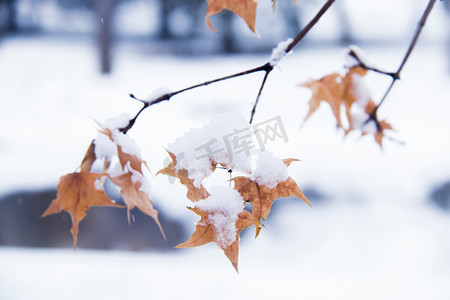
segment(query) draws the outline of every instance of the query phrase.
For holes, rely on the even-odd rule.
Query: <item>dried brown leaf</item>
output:
[[[238,243],[240,234],[242,230],[254,224],[251,214],[247,211],[242,211],[238,216],[235,226],[237,230],[236,233],[236,238],[230,245],[224,245],[219,241],[217,239],[218,233],[218,229],[212,224],[210,222],[209,216],[214,213],[208,211],[204,211],[197,208],[188,208],[201,217],[200,221],[196,224],[196,230],[187,241],[175,247],[178,248],[184,248],[201,246],[207,243],[214,242],[222,249],[227,257],[230,261],[237,272],[238,272],[238,261],[239,247]]]
[[[252,213],[256,229],[256,237],[258,236],[262,227],[261,218],[265,221],[270,212],[274,200],[279,198],[293,196],[302,200],[306,203],[311,206],[311,204],[298,186],[296,182],[290,177],[285,181],[278,183],[278,185],[272,189],[264,185],[260,185],[256,182],[245,176],[240,176],[232,179],[235,184],[234,188],[241,194],[245,201],[248,201],[252,207]]]
[[[208,4],[205,21],[212,31],[216,32],[209,20],[210,16],[216,15],[225,9],[229,10],[243,18],[253,33],[256,33],[255,28],[256,11],[257,7],[257,2],[253,0],[207,0]]]
[[[141,190],[142,183],[138,180],[134,181],[132,177],[134,175],[129,172],[116,177],[110,177],[111,181],[120,188],[120,192],[127,207],[128,213],[128,222],[130,222],[130,217],[129,212],[136,207],[143,212],[153,218],[159,227],[164,239],[166,239],[164,232],[160,223],[158,219],[158,212],[153,206],[153,202],[147,193]]]
[[[46,211],[42,215],[42,217],[61,212],[61,210],[67,211],[71,215],[72,223],[71,232],[73,236],[73,247],[75,248],[77,243],[78,227],[79,223],[86,215],[86,210],[89,210],[93,206],[111,206],[123,208],[124,207],[113,202],[112,202],[103,190],[98,190],[95,185],[95,181],[99,179],[104,174],[88,172],[81,172],[77,173],[71,173],[61,177],[57,187],[58,189],[57,198],[52,201]]]
[[[352,106],[356,101],[355,92],[355,86],[356,84],[354,75],[364,76],[368,71],[360,67],[354,67],[349,69],[347,73],[343,76],[337,73],[334,73],[323,77],[317,80],[313,80],[299,85],[310,88],[313,93],[309,103],[309,111],[304,120],[305,121],[318,109],[322,101],[323,101],[329,104],[332,110],[334,116],[337,122],[338,127],[343,128],[343,123],[341,117],[341,106],[344,105],[348,122],[351,123],[350,111]]]
[[[202,199],[205,199],[210,196],[210,195],[202,184],[198,188],[194,184],[194,180],[189,178],[188,170],[182,169],[176,170],[175,166],[177,162],[175,155],[169,151],[167,151],[172,161],[167,167],[158,171],[156,175],[161,174],[167,175],[178,178],[182,184],[186,186],[188,190],[187,193],[187,198],[194,202],[198,201]],[[212,170],[215,170],[216,164],[212,162],[211,166]]]

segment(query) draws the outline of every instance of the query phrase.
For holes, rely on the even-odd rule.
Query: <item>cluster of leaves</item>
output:
[[[241,203],[240,209],[231,214],[224,212],[223,207],[219,206],[211,208],[210,204],[206,210],[195,206],[189,209],[201,217],[196,226],[196,230],[188,241],[177,246],[177,248],[195,247],[203,245],[210,242],[215,242],[224,252],[236,270],[238,270],[238,254],[239,250],[238,243],[241,231],[253,225],[256,227],[256,237],[258,236],[262,227],[261,219],[264,220],[268,217],[274,200],[285,197],[295,196],[310,205],[308,200],[294,180],[290,177],[284,180],[279,180],[270,186],[263,184],[249,172],[246,176],[238,176],[229,180],[234,183],[234,189],[239,193],[240,197],[238,198]],[[211,195],[202,184],[194,184],[194,180],[190,178],[188,170],[177,167],[177,156],[168,151],[172,161],[167,167],[159,171],[158,174],[164,174],[178,178],[181,183],[186,186],[188,199],[195,203],[201,201],[209,201]],[[231,236],[225,243],[223,242],[224,228],[224,224],[229,224],[233,222]],[[223,165],[214,160],[210,160],[210,170],[213,172],[218,169],[217,166],[227,169],[227,165]],[[283,162],[286,167],[290,165],[292,161],[299,161],[296,159],[284,159]],[[243,208],[245,203],[251,204],[251,213]],[[216,222],[218,214],[222,217],[222,222]]]
[[[376,113],[377,105],[368,96],[362,78],[367,74],[368,70],[360,66],[354,66],[347,69],[345,74],[334,73],[325,76],[319,79],[300,84],[300,86],[306,87],[312,89],[312,96],[309,102],[309,110],[305,118],[305,121],[316,112],[322,102],[328,103],[336,120],[338,127],[344,130],[346,135],[352,131],[357,130],[361,131],[362,135],[372,134],[381,148],[385,130],[392,130],[392,126],[384,120],[378,120]],[[341,114],[341,108],[345,108],[345,115]],[[349,124],[345,128],[344,124]]]
[[[153,207],[153,203],[149,196],[145,186],[147,184],[144,175],[143,166],[147,167],[145,161],[142,160],[137,153],[128,150],[123,140],[129,138],[117,129],[113,130],[106,128],[99,132],[105,136],[115,145],[116,149],[115,157],[103,157],[103,163],[104,167],[101,173],[91,171],[92,166],[97,159],[101,158],[96,155],[95,146],[95,140],[91,143],[81,164],[79,172],[70,173],[61,177],[57,187],[58,191],[57,196],[43,214],[42,217],[61,212],[63,210],[70,214],[72,221],[72,225],[71,232],[73,236],[73,246],[75,250],[77,242],[78,230],[79,223],[86,215],[86,211],[93,206],[111,206],[121,208],[125,207],[117,204],[108,197],[104,190],[104,183],[108,177],[119,189],[127,208],[128,218],[128,222],[130,222],[130,211],[136,207],[146,214],[152,217],[159,227],[164,238],[166,237],[158,220],[158,213]],[[117,159],[118,163],[115,168],[111,167],[111,159]]]

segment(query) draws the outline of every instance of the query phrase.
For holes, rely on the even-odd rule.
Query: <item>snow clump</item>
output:
[[[287,54],[286,50],[289,45],[293,40],[294,39],[290,38],[285,41],[278,43],[277,47],[273,49],[272,54],[270,58],[269,62],[272,67],[275,67]]]
[[[287,172],[287,168],[282,159],[275,157],[271,152],[259,152],[256,158],[256,165],[251,174],[251,179],[256,182],[260,185],[264,185],[272,189],[278,185],[278,183],[282,182],[288,179],[289,177]]]
[[[256,146],[254,139],[254,133],[249,123],[245,118],[238,114],[230,113],[212,119],[210,123],[200,128],[193,129],[185,133],[182,137],[178,138],[172,143],[167,146],[168,150],[176,156],[177,163],[175,167],[177,170],[184,169],[188,170],[189,178],[194,180],[194,186],[199,187],[202,180],[212,173],[211,166],[211,162],[213,161],[222,165],[229,169],[249,173],[251,170],[251,163],[250,156]]]
[[[230,187],[215,186],[211,188],[211,196],[205,199],[198,201],[195,206],[200,210],[209,212],[208,221],[215,229],[215,239],[217,244],[222,248],[226,248],[236,241],[237,232],[236,223],[239,217],[237,216],[244,210],[244,201],[242,195],[234,189]]]

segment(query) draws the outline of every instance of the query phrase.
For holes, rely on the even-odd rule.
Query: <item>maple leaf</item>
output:
[[[129,163],[129,165],[132,169],[137,171],[142,174],[143,174],[142,167],[142,165],[146,166],[148,170],[148,166],[146,164],[146,162],[136,155],[127,153],[123,150],[123,146],[120,145],[115,139],[113,131],[107,128],[106,128],[101,131],[100,132],[108,136],[110,140],[116,144],[119,161],[123,170]]]
[[[161,174],[172,176],[178,178],[182,184],[186,186],[188,190],[187,193],[187,198],[194,202],[204,199],[210,196],[210,195],[203,185],[196,187],[194,184],[194,180],[189,178],[188,170],[182,169],[176,170],[175,165],[176,167],[177,161],[175,155],[169,151],[167,151],[172,161],[167,167],[158,171],[156,175]],[[212,163],[211,167],[214,171],[216,164]]]
[[[158,219],[158,211],[153,208],[153,203],[148,194],[141,190],[142,182],[138,179],[134,178],[131,172],[126,173],[115,177],[110,177],[111,181],[117,186],[120,187],[120,192],[127,207],[128,221],[130,224],[130,211],[136,207],[146,214],[152,217],[155,221],[159,227],[164,239],[166,239],[164,232],[160,223]]]
[[[299,161],[300,161],[299,159],[291,158],[286,158],[288,159],[283,159],[283,161],[287,168],[292,162]]]
[[[92,141],[83,159],[80,167],[80,171],[85,172],[89,172],[92,166],[96,159],[95,150],[95,146],[94,141]]]
[[[210,22],[209,17],[215,15],[219,13],[224,9],[229,10],[243,18],[251,30],[252,32],[256,34],[255,27],[256,12],[257,6],[257,2],[253,0],[207,0],[208,6],[205,21],[212,31],[216,32],[211,23]]]
[[[350,112],[352,105],[356,101],[354,85],[356,84],[354,81],[354,75],[364,76],[368,71],[360,67],[351,67],[344,76],[337,73],[330,74],[319,79],[300,84],[302,86],[310,88],[313,93],[309,103],[309,110],[304,120],[305,121],[318,109],[322,101],[324,101],[329,104],[336,119],[338,127],[343,128],[341,117],[341,106],[344,105],[346,111],[347,119],[351,122]]]
[[[261,218],[265,221],[270,212],[274,200],[279,198],[293,196],[302,200],[310,206],[311,204],[296,183],[290,176],[287,180],[280,182],[272,189],[264,185],[261,185],[249,178],[244,176],[239,176],[232,179],[235,183],[234,188],[241,194],[245,201],[248,201],[252,207],[252,214],[256,228],[256,237],[258,236],[262,227]],[[298,160],[296,159],[285,159],[284,162],[288,167],[291,162]]]
[[[221,236],[221,229],[216,226],[213,221],[215,216],[218,212],[205,211],[195,207],[191,208],[187,207],[201,217],[200,221],[196,224],[196,230],[187,241],[175,247],[178,248],[184,248],[200,246],[214,241],[224,252],[224,253],[230,261],[237,272],[238,272],[238,261],[239,247],[238,243],[240,234],[242,230],[255,224],[254,223],[252,216],[248,211],[243,210],[238,216],[238,218],[235,224],[236,231],[235,240],[224,242]]]
[[[73,236],[73,246],[75,250],[77,242],[78,228],[79,223],[86,215],[86,210],[89,210],[91,206],[112,206],[122,208],[124,207],[113,202],[112,202],[103,190],[99,190],[96,188],[95,181],[105,175],[100,173],[84,172],[80,172],[76,173],[71,173],[61,177],[57,187],[58,190],[56,199],[52,201],[47,209],[42,215],[41,217],[45,217],[49,215],[61,212],[62,209],[71,215],[72,223],[71,232]]]

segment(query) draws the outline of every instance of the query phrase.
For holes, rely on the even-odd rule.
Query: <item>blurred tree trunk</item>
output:
[[[232,22],[235,15],[231,12],[226,10],[221,13],[222,25],[222,49],[224,53],[233,53],[238,52],[236,45],[234,34],[232,26]]]
[[[0,0],[0,4],[4,4],[6,9],[6,20],[5,24],[4,31],[8,33],[14,32],[18,30],[17,22],[16,18],[17,14],[16,3],[17,5],[16,0]]]
[[[351,27],[352,29],[352,25],[350,23],[346,8],[343,4],[343,2],[337,2],[335,8],[337,13],[340,26],[341,35],[340,39],[340,43],[345,46],[352,44],[356,41],[353,37]]]
[[[98,35],[100,54],[101,71],[103,74],[107,74],[111,72],[111,57],[112,35],[112,24],[113,14],[116,2],[116,0],[97,0],[97,9],[99,20],[100,25]]]
[[[172,0],[160,0],[160,23],[159,38],[162,39],[168,39],[172,38],[172,34],[169,27],[169,19],[172,9],[173,11],[174,4]]]

